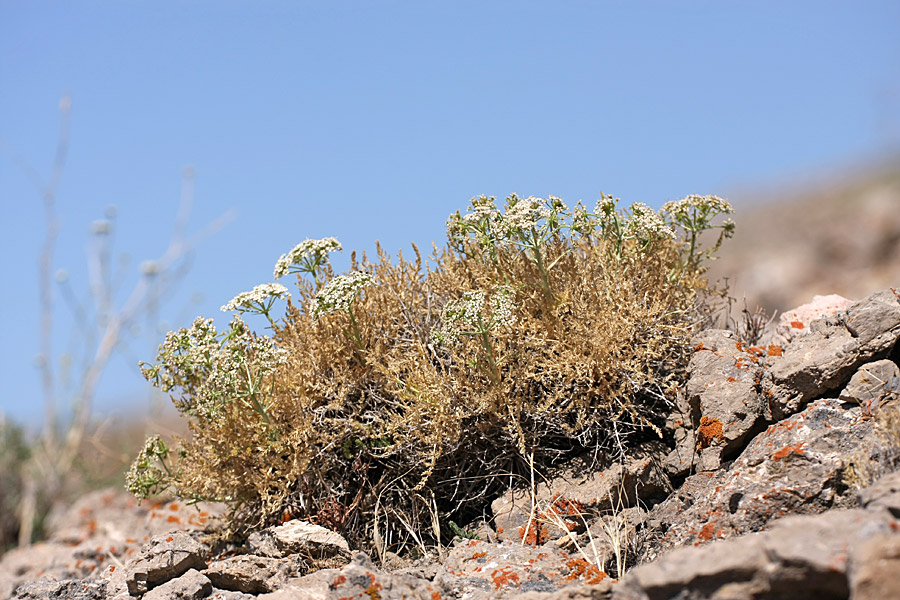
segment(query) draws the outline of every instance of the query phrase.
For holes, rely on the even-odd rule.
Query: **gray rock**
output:
[[[891,533],[881,533],[864,540],[851,549],[848,572],[851,597],[855,600],[882,600],[890,598],[900,598],[900,534],[893,532]]]
[[[142,600],[198,600],[209,595],[212,590],[212,584],[206,576],[194,569],[190,569],[186,573],[155,588],[143,595]]]
[[[555,593],[568,586],[590,584],[608,584],[609,577],[594,564],[579,553],[569,554],[553,544],[535,547],[513,542],[494,544],[473,540],[467,540],[457,544],[449,553],[433,581],[444,594],[457,597],[462,596],[473,599],[509,596],[525,592]]]
[[[585,585],[567,586],[555,592],[528,592],[520,594],[514,596],[516,600],[606,600],[612,597],[613,584],[610,580],[606,580],[598,585]]]
[[[253,553],[258,555],[278,558],[294,554],[299,554],[306,558],[317,559],[322,559],[334,557],[345,557],[349,562],[350,552],[347,541],[341,536],[332,530],[301,520],[291,520],[279,526],[273,527],[251,534],[247,542]]]
[[[80,561],[74,557],[77,548],[54,543],[39,543],[30,546],[15,548],[7,552],[0,560],[0,598],[10,598],[17,586],[43,578],[54,581],[77,580],[88,576],[93,568],[97,568],[93,561]]]
[[[142,548],[140,555],[125,564],[126,582],[129,593],[133,595],[144,594],[152,588],[179,576],[191,569],[203,570],[206,566],[206,560],[210,555],[209,547],[183,532],[174,532],[152,538],[148,544]]]
[[[254,600],[259,597],[259,596],[233,591],[221,590],[214,588],[206,600]]]
[[[869,486],[859,491],[857,495],[860,506],[865,508],[874,509],[883,509],[888,511],[896,518],[900,518],[900,470],[884,476]]]
[[[406,575],[385,573],[375,568],[366,554],[358,553],[349,564],[337,573],[327,579],[328,595],[323,597],[330,599],[347,598],[370,598],[382,600],[410,600],[414,599],[431,600],[442,596],[439,588],[430,582]],[[293,598],[308,598],[301,593],[295,596],[277,596],[277,600]],[[322,596],[309,596],[316,599]],[[317,588],[322,591],[321,583]]]
[[[857,340],[863,355],[875,356],[890,349],[895,343],[900,332],[900,296],[892,290],[883,290],[855,303],[847,309],[846,327]]]
[[[292,556],[281,559],[252,555],[241,555],[211,562],[204,573],[216,588],[250,594],[260,594],[274,591],[281,587],[291,578],[304,574],[309,567],[300,556]]]
[[[896,404],[900,396],[900,368],[888,358],[864,364],[858,369],[840,395],[841,401],[854,402],[862,406],[866,414],[872,414],[875,410]]]
[[[295,600],[299,598],[306,600],[326,600],[329,596],[334,583],[341,574],[338,569],[322,569],[301,577],[290,580],[277,591],[257,596],[258,600]]]
[[[793,340],[784,350],[784,356],[772,359],[762,384],[770,413],[770,420],[778,420],[799,410],[806,402],[838,387],[845,382],[859,366],[876,359],[884,358],[895,345],[900,334],[900,299],[890,289],[872,295],[851,305],[846,312],[812,321],[809,334]]]
[[[796,413],[808,402],[839,386],[848,379],[856,368],[871,357],[861,358],[859,341],[844,327],[839,325],[827,326],[823,320],[814,321],[809,334],[795,339],[784,350],[784,355],[772,361],[762,382],[763,393],[767,403],[767,416],[770,421],[777,421]]]
[[[729,467],[715,472],[702,472],[687,478],[681,488],[649,512],[645,534],[653,543],[644,544],[642,560],[649,560],[669,549],[686,545],[700,544],[762,530],[775,520],[794,513],[818,513],[836,507],[856,505],[855,497],[840,495],[844,488],[842,477],[846,458],[876,443],[873,422],[861,418],[861,408],[846,410],[836,398],[815,401],[803,412],[769,427],[755,438]]]
[[[626,599],[689,598],[693,599],[720,598],[791,598],[846,599],[850,593],[847,566],[859,557],[862,562],[861,544],[877,536],[889,535],[899,524],[886,513],[856,509],[831,511],[821,515],[788,517],[778,522],[768,531],[699,547],[679,548],[664,555],[657,561],[638,566],[624,577],[614,597]]]
[[[75,545],[90,539],[101,537],[111,542],[130,548],[148,541],[151,537],[175,530],[188,531],[201,531],[217,521],[224,511],[222,505],[203,503],[188,505],[181,502],[145,501],[139,504],[136,498],[122,489],[109,488],[88,493],[70,505],[56,507],[48,516],[48,539],[53,542]]]
[[[12,598],[24,600],[103,600],[106,596],[104,583],[86,582],[79,580],[69,580],[57,581],[44,578],[37,581],[26,583],[18,587]]]
[[[765,419],[766,405],[759,386],[763,376],[768,351],[757,347],[750,347],[737,339],[732,332],[724,330],[708,330],[697,335],[692,341],[694,353],[688,366],[688,379],[684,395],[679,397],[675,413],[670,419],[670,427],[675,433],[676,447],[666,460],[666,466],[670,473],[678,475],[698,467],[702,470],[713,470],[743,447]]]

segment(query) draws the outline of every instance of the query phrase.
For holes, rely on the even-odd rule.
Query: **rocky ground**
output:
[[[372,556],[354,552],[338,534],[297,520],[255,534],[241,547],[219,545],[206,535],[219,514],[215,506],[188,507],[176,502],[137,505],[124,491],[97,491],[52,518],[48,541],[9,552],[0,560],[0,598],[43,599],[209,599],[230,600],[315,598],[341,600],[526,598],[530,599],[797,598],[900,598],[900,336],[900,292],[886,289],[858,301],[831,298],[796,310],[752,347],[727,330],[706,330],[695,339],[688,381],[667,424],[677,445],[648,444],[621,463],[597,472],[576,461],[564,476],[539,484],[533,492],[513,491],[493,502],[491,522],[471,529],[472,539],[460,538],[414,563],[391,554]]]

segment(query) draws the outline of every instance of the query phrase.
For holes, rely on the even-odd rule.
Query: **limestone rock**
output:
[[[350,552],[347,541],[341,536],[332,530],[301,520],[291,520],[279,526],[266,529],[252,534],[248,539],[248,543],[253,553],[258,555],[278,558],[294,554],[299,554],[307,558],[316,559],[323,559],[335,557],[343,557],[349,560]]]
[[[152,588],[179,576],[191,569],[203,570],[210,553],[209,547],[183,532],[174,532],[152,538],[149,544],[143,547],[140,555],[126,564],[126,582],[129,593],[133,595],[144,594]]]
[[[892,405],[896,405],[900,396],[900,369],[892,360],[883,359],[865,364],[858,369],[840,395],[841,400],[860,404],[866,414],[871,414],[876,410]]]
[[[155,588],[142,596],[142,600],[198,600],[206,597],[212,592],[212,585],[209,578],[194,569],[190,569],[186,573]]]
[[[853,506],[856,498],[841,496],[843,467],[848,456],[875,443],[873,422],[861,418],[861,408],[846,410],[841,402],[835,399],[824,399],[813,403],[804,411],[771,426],[757,436],[728,468],[713,472],[704,472],[688,477],[680,489],[650,511],[647,520],[647,530],[660,539],[645,549],[643,558],[647,560],[671,548],[738,536],[764,529],[774,520],[789,514],[822,512],[837,506]]]
[[[613,598],[637,599],[685,597],[694,599],[731,598],[794,598],[845,599],[849,597],[848,564],[866,563],[865,551],[888,557],[878,568],[890,568],[894,549],[893,540],[899,538],[894,531],[900,524],[885,513],[858,509],[830,511],[820,515],[791,516],[779,521],[768,531],[719,542],[707,546],[679,548],[664,555],[657,561],[636,567],[624,577]],[[856,584],[861,589],[870,584],[873,573],[862,570],[857,576]],[[888,536],[888,546],[881,544],[875,551],[866,542]]]
[[[59,581],[43,578],[37,581],[26,583],[17,588],[13,597],[14,599],[33,600],[102,600],[106,598],[104,585],[90,582],[84,582],[80,580],[65,580]]]
[[[304,574],[308,567],[301,557],[293,556],[283,559],[252,555],[240,555],[211,562],[209,566],[204,572],[215,587],[223,589],[251,594],[259,594],[275,591],[286,583],[289,578]]]
[[[433,580],[444,593],[451,596],[463,596],[473,600],[500,597],[514,597],[521,592],[539,592],[552,594],[567,586],[588,584],[605,586],[609,584],[607,575],[582,556],[566,553],[554,545],[532,546],[514,542],[492,544],[474,540],[461,541],[449,554]]]
[[[889,598],[900,598],[900,535],[896,531],[889,533],[879,533],[860,542],[851,550],[848,571],[851,596],[854,600],[881,600]]]

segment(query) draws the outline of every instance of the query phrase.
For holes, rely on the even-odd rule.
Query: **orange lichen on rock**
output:
[[[805,328],[805,326],[803,322],[794,320],[790,322],[791,327],[797,329],[801,329]]]
[[[567,565],[571,571],[567,577],[567,581],[571,581],[577,579],[583,579],[588,585],[595,585],[601,582],[608,575],[590,562],[583,558],[578,558],[567,561]]]
[[[520,577],[513,571],[513,567],[509,566],[506,566],[501,569],[496,569],[491,573],[491,577],[495,586],[498,591],[501,587],[510,586],[520,587]]]
[[[781,346],[773,345],[769,345],[767,348],[767,353],[769,357],[775,356],[779,356],[779,357],[784,355],[784,351]]]
[[[712,539],[716,535],[715,524],[711,522],[706,523],[697,535],[698,539],[702,541],[708,541]]]
[[[535,516],[532,516],[528,524],[519,528],[518,533],[520,538],[524,544],[535,546],[541,545],[547,542],[549,538],[549,533],[546,526],[540,522]]]
[[[697,444],[699,450],[710,446],[714,443],[724,441],[723,425],[721,421],[717,419],[702,416],[700,422],[700,426],[698,430],[698,437]]]
[[[557,514],[572,516],[579,516],[585,513],[584,505],[580,501],[563,497],[556,494],[553,499],[552,508]]]
[[[806,454],[802,448],[805,442],[799,442],[796,446],[792,446],[788,445],[777,451],[773,455],[773,460],[779,461],[794,453],[801,455]]]

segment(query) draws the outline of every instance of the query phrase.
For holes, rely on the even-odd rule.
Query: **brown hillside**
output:
[[[900,286],[900,158],[876,167],[824,181],[806,184],[787,193],[753,193],[731,194],[735,205],[737,228],[734,238],[723,245],[719,260],[712,265],[710,276],[714,279],[728,277],[732,294],[740,303],[745,296],[751,311],[758,305],[769,312],[788,310],[811,300],[814,295],[839,294],[851,299],[859,299],[879,289]]]

